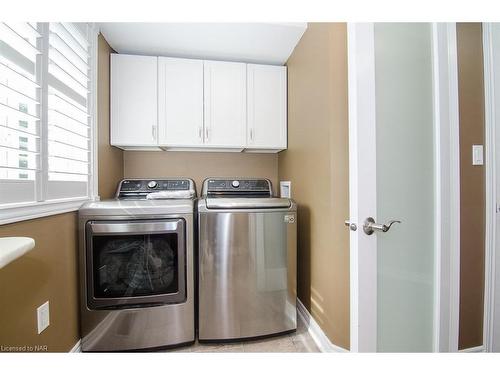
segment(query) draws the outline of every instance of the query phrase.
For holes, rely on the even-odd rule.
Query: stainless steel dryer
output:
[[[86,203],[79,209],[80,257],[80,298],[82,351],[116,351],[146,349],[191,343],[195,341],[193,230],[195,189],[194,182],[188,179],[160,179],[156,180],[126,179],[120,182],[115,200],[98,201]]]
[[[290,199],[273,198],[271,182],[266,179],[241,179],[209,178],[204,181],[201,197],[198,202],[199,248],[199,278],[198,282],[199,308],[199,341],[221,341],[253,338],[292,331],[296,329],[296,204]]]

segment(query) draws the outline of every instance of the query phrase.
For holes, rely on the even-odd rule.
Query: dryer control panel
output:
[[[116,195],[116,198],[125,199],[136,199],[145,198],[150,193],[164,191],[185,191],[194,190],[194,182],[190,179],[125,179],[120,182]]]

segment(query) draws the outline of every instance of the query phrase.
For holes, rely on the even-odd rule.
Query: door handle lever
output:
[[[377,224],[373,218],[372,217],[368,217],[365,221],[363,227],[364,232],[368,235],[370,235],[374,233],[374,231],[387,232],[388,232],[394,223],[401,223],[401,221],[399,220],[391,220],[385,224]]]

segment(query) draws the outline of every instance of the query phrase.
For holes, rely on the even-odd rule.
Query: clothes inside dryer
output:
[[[97,298],[113,298],[139,296],[158,294],[174,293],[178,291],[177,272],[178,263],[177,250],[177,240],[175,234],[155,234],[151,235],[138,235],[125,237],[119,236],[97,236],[93,237],[94,245],[94,293]]]

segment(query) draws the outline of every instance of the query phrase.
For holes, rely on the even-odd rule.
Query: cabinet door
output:
[[[213,147],[244,148],[246,141],[246,64],[242,63],[224,62],[204,61],[204,105],[205,145]]]
[[[158,82],[158,107],[159,125],[160,145],[189,147],[203,145],[203,61],[199,60],[169,58],[159,57]]]
[[[118,146],[130,146],[134,147],[149,146],[154,146],[158,145],[157,126],[157,57],[111,54],[111,144]]]
[[[286,148],[287,134],[287,92],[286,67],[282,66],[276,66],[247,64],[247,83],[248,87],[247,94],[248,105],[247,142],[247,148],[277,150]]]

